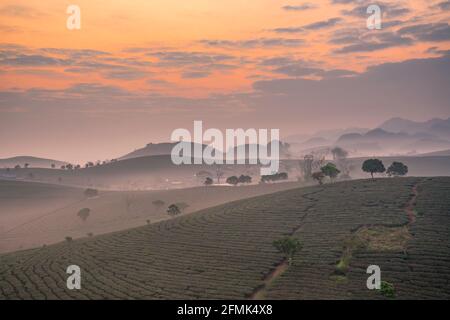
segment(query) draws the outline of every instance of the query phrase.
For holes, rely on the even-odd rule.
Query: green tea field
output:
[[[450,178],[410,178],[386,179],[350,181],[288,190],[233,202],[144,226],[108,234],[63,242],[34,249],[0,255],[0,299],[436,299],[450,299]],[[395,289],[395,295],[390,298],[366,287],[367,274],[366,270],[369,265],[378,265],[381,269],[382,280],[391,283]],[[294,256],[293,262],[290,266],[273,245],[273,241],[290,235],[302,241],[302,248]],[[81,269],[81,290],[69,290],[66,286],[66,267],[77,264]]]

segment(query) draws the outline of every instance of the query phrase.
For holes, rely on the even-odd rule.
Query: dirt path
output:
[[[416,200],[419,194],[418,191],[418,184],[415,184],[412,189],[413,195],[413,196],[408,202],[405,208],[409,221],[408,225],[414,223],[416,219],[415,213],[415,209]]]
[[[289,266],[288,261],[285,259],[275,267],[264,279],[264,283],[260,286],[253,292],[249,298],[249,299],[254,300],[262,300],[266,297],[267,290],[275,279],[277,278],[286,271]]]
[[[266,295],[268,289],[276,278],[280,277],[288,268],[289,264],[287,259],[283,259],[280,263],[275,266],[275,268],[266,275],[263,280],[263,284],[257,287],[249,297],[249,299],[254,300],[261,300],[265,299]],[[323,191],[321,188],[320,190],[309,193],[302,195],[305,200],[312,201],[312,204],[305,208],[305,213],[301,220],[299,225],[291,232],[289,236],[292,236],[301,229],[304,221],[307,217],[311,209],[313,209],[318,199],[311,197],[312,196]]]

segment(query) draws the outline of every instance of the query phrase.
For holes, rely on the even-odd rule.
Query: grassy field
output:
[[[415,298],[420,299],[450,299],[450,178],[401,178],[342,182],[323,186],[299,188],[233,202],[146,226],[109,234],[60,243],[36,249],[0,255],[0,299],[131,299],[196,298],[217,299],[225,298],[324,299],[388,299],[377,291],[366,289],[366,268],[370,265],[380,265],[383,280],[395,286],[395,299]],[[272,242],[288,234],[301,240],[304,248],[295,255],[292,266],[287,266],[281,254],[273,247]],[[72,264],[80,265],[82,272],[82,290],[71,290],[66,289],[66,267]]]

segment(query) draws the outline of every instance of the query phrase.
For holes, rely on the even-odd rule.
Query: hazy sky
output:
[[[229,128],[280,128],[282,136],[333,128],[354,127],[372,127],[391,117],[398,116],[416,120],[450,116],[450,1],[390,1],[322,0],[318,1],[232,0],[215,1],[207,0],[93,0],[34,0],[18,1],[0,0],[0,158],[18,155],[35,155],[77,162],[117,157],[149,142],[168,141],[174,128],[192,128],[193,120],[203,120],[206,127]],[[383,15],[381,30],[369,30],[366,26],[368,4],[379,4]],[[72,3],[81,8],[81,30],[70,30],[66,28],[67,8]]]

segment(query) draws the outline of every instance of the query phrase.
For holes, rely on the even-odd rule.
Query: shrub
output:
[[[280,252],[283,253],[288,260],[290,266],[292,264],[292,260],[294,255],[297,251],[301,249],[301,244],[299,240],[295,238],[291,237],[287,237],[280,239],[273,242],[274,247]]]
[[[396,297],[395,296],[395,290],[394,285],[388,282],[384,281],[381,282],[380,293],[384,296],[390,298]]]

